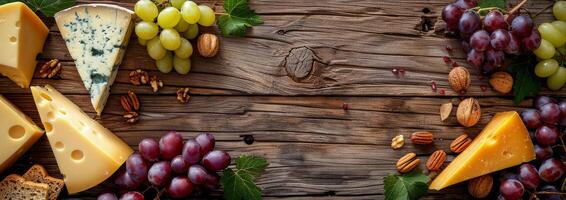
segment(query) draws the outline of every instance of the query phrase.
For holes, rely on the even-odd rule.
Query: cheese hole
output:
[[[513,153],[512,152],[504,151],[503,152],[503,156],[508,157],[512,157],[513,155]]]
[[[10,127],[8,132],[9,136],[13,139],[18,139],[22,138],[25,134],[25,130],[22,126],[18,125],[16,125],[11,127]]]
[[[11,36],[9,40],[11,40],[9,41],[13,43],[17,42],[17,38],[15,36],[12,36],[12,38]]]
[[[19,28],[21,26],[21,22],[19,20],[15,22],[15,26]]]
[[[74,161],[78,162],[82,160],[84,157],[83,152],[79,150],[75,150],[71,152],[71,157]]]
[[[52,101],[52,98],[48,95],[45,93],[41,93],[40,96],[44,99],[50,102]]]
[[[52,127],[53,128],[51,124],[47,122],[44,123],[44,127],[46,131],[47,133],[48,131],[48,133],[52,131]]]
[[[55,148],[60,151],[62,151],[64,148],[64,144],[61,142],[59,141],[55,143]]]
[[[52,120],[56,119],[55,114],[53,112],[49,112],[47,115],[47,120],[50,121],[54,121]]]

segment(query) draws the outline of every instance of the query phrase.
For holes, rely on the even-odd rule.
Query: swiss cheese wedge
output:
[[[514,112],[505,112],[496,114],[493,118],[480,134],[476,137],[470,146],[452,161],[434,180],[429,187],[430,189],[439,190],[458,183],[493,172],[521,164],[535,159],[535,154],[534,147],[529,135],[528,131],[524,125],[518,113]]]
[[[64,176],[64,181],[68,191],[71,194],[83,191],[98,185],[109,177],[121,166],[133,151],[130,147],[111,132],[86,114],[76,105],[52,87],[48,85],[46,87],[32,86],[31,88],[35,103],[39,113],[42,122],[46,130],[46,134],[55,157],[60,171]]]

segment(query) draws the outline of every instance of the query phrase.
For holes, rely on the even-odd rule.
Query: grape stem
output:
[[[510,15],[511,15],[518,11],[528,0],[522,0],[521,2],[511,9],[508,13]]]
[[[230,14],[219,12],[215,12],[215,15],[228,15]]]
[[[546,10],[553,7],[554,3],[550,4],[544,8],[541,9],[531,16],[531,18],[535,18],[539,15],[541,14]]]

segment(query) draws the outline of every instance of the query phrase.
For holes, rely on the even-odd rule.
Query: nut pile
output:
[[[131,83],[136,86],[145,85],[149,84],[151,87],[153,92],[157,94],[158,90],[164,86],[163,81],[160,79],[155,75],[154,75],[150,77],[148,73],[142,69],[138,69],[133,71],[132,70],[129,74],[129,78],[130,82]]]
[[[137,96],[133,91],[129,90],[127,94],[128,95],[122,96],[120,98],[120,102],[124,112],[123,116],[127,123],[134,123],[138,121],[139,121],[140,102]]]

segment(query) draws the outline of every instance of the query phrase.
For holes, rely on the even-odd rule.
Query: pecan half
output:
[[[120,100],[121,105],[125,112],[130,112],[132,111],[132,107],[129,100],[127,96],[122,96],[121,95]]]
[[[453,141],[451,142],[450,147],[451,151],[455,153],[460,153],[462,152],[471,144],[472,140],[467,134],[462,134]]]
[[[62,68],[61,64],[58,59],[53,59],[43,65],[40,70],[39,74],[40,78],[49,78],[60,77],[60,75]]]
[[[130,123],[134,123],[138,121],[139,119],[139,114],[136,112],[125,112],[123,116],[126,120],[126,122]]]
[[[433,135],[431,132],[423,131],[417,131],[419,132],[414,132],[411,136],[411,141],[415,144],[429,144],[433,143]]]
[[[139,100],[137,96],[133,91],[129,90],[128,93],[128,97],[131,103],[132,108],[136,111],[139,111],[140,109],[140,105]]]
[[[420,159],[416,158],[416,154],[414,153],[409,153],[397,160],[396,166],[397,170],[401,173],[407,173],[411,171],[417,167],[420,163]]]
[[[177,98],[178,102],[183,104],[188,102],[190,98],[189,93],[189,88],[179,88],[177,91]]]
[[[129,79],[132,84],[137,86],[140,85],[144,85],[148,83],[149,77],[148,73],[145,71],[140,69],[136,69],[138,70],[131,71],[129,75]]]
[[[159,89],[163,87],[163,83],[157,76],[153,75],[154,76],[151,76],[150,80],[150,84],[152,88],[154,93],[156,93]]]
[[[442,150],[437,150],[431,154],[426,163],[426,166],[429,171],[439,171],[446,160],[446,153]]]
[[[123,116],[126,120],[126,122],[133,123],[138,121],[139,119],[140,102],[137,96],[133,91],[129,90],[127,94],[128,95],[122,96],[120,98],[120,103],[121,105],[124,110],[124,114]]]

